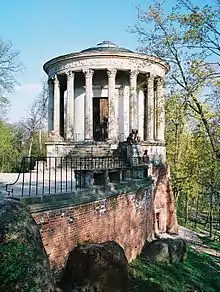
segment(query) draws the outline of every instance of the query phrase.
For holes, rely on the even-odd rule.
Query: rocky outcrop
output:
[[[15,291],[26,291],[51,292],[56,291],[51,273],[48,259],[42,243],[40,234],[37,225],[29,212],[29,209],[18,201],[14,199],[4,199],[0,204],[0,282],[0,291],[8,292]]]
[[[103,243],[82,245],[75,247],[70,253],[59,285],[63,292],[76,291],[81,288],[89,288],[89,291],[94,291],[91,289],[98,289],[95,291],[112,292],[127,292],[129,285],[128,266],[128,262],[123,249],[120,245],[113,241]]]
[[[161,239],[155,240],[149,243],[146,243],[142,251],[142,256],[147,260],[151,261],[160,262],[170,263],[172,263],[170,264],[183,262],[186,258],[187,252],[187,245],[185,240],[180,238],[174,239],[169,238],[165,238]]]

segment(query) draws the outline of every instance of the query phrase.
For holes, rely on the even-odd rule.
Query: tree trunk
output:
[[[218,199],[218,228],[220,231],[220,197],[219,192],[217,197]]]
[[[189,206],[188,202],[189,204],[188,199],[188,195],[186,192],[185,197],[185,226],[186,226],[188,222],[188,217]]]
[[[199,201],[199,194],[197,197],[196,204],[196,208],[195,221],[194,228],[198,227],[197,226],[198,213]]]
[[[31,157],[32,150],[33,142],[33,136],[31,136],[30,141],[28,155],[28,157]]]
[[[208,212],[207,215],[205,225],[205,229],[206,229],[208,224],[210,220],[209,221],[210,212]]]
[[[211,191],[210,196],[210,205],[209,224],[210,225],[209,228],[209,237],[211,238],[213,234],[213,194]]]
[[[42,154],[42,130],[40,126],[39,131],[38,137],[39,147],[39,156],[43,155]]]

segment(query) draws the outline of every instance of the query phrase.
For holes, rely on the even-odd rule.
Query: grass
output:
[[[157,292],[161,291],[168,292],[184,292],[188,291],[205,292],[209,292],[220,291],[220,258],[218,257],[209,255],[205,253],[196,251],[189,247],[188,252],[187,260],[183,263],[170,265],[147,262],[141,257],[140,257],[130,264],[130,273],[133,280],[134,287],[131,291],[146,291]],[[214,250],[220,251],[220,243],[212,242],[207,240],[205,243]]]

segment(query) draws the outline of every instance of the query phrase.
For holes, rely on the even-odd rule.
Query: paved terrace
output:
[[[0,173],[0,191],[5,192],[5,184],[13,184],[18,178],[18,181],[13,185],[8,185],[8,190],[13,190],[13,196],[21,196],[22,192],[22,184],[23,186],[23,196],[28,196],[32,193],[36,195],[42,195],[52,193],[67,192],[71,191],[75,188],[76,184],[73,171],[67,169],[67,171],[58,169],[60,170],[53,170],[45,170],[43,177],[43,172],[39,172],[33,171],[31,173],[21,173],[19,177],[19,173]],[[30,183],[31,180],[31,185]]]

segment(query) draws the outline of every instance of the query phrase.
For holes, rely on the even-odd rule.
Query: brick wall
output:
[[[154,181],[153,190],[153,204],[154,222],[155,234],[166,233],[164,232],[173,233],[178,233],[178,224],[175,205],[175,201],[174,196],[172,190],[170,170],[168,165],[165,164],[160,167],[154,167],[152,172]]]
[[[141,190],[135,193],[122,194],[103,200],[77,206],[70,205],[59,209],[44,211],[32,214],[40,229],[44,245],[50,259],[51,267],[59,270],[64,264],[70,250],[78,244],[88,241],[97,242],[102,242],[110,240],[116,240],[124,249],[129,262],[133,259],[140,253],[146,239],[151,239],[153,231],[152,200],[151,191]]]

